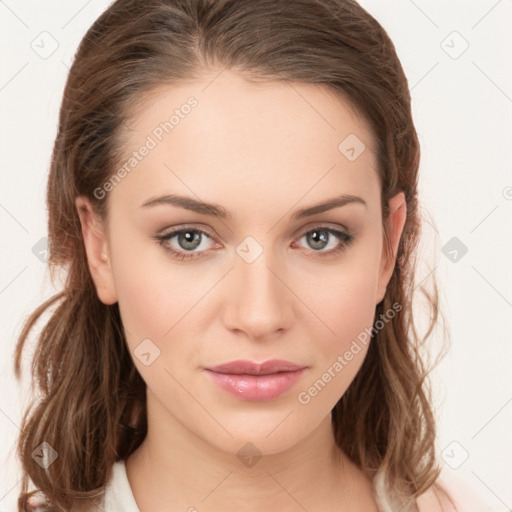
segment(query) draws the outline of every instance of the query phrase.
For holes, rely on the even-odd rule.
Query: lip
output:
[[[268,401],[276,398],[287,391],[298,382],[307,367],[283,360],[274,359],[260,363],[243,360],[239,360],[211,367],[205,368],[206,372],[219,387],[237,397],[244,400],[253,401]]]

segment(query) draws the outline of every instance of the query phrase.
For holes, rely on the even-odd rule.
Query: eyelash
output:
[[[156,235],[154,238],[164,249],[170,253],[172,257],[182,261],[200,258],[208,254],[211,250],[192,252],[179,251],[165,244],[177,235],[186,232],[199,233],[208,237],[213,238],[205,231],[200,229],[189,227],[184,227],[162,235]],[[330,227],[322,226],[317,226],[303,233],[299,239],[312,232],[319,230],[327,232],[340,240],[340,244],[335,248],[324,252],[312,250],[311,251],[321,257],[333,256],[344,251],[355,239],[354,235]]]

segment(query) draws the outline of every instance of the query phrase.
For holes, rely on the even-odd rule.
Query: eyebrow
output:
[[[200,201],[190,197],[171,194],[153,197],[144,202],[141,207],[146,208],[161,205],[167,205],[176,206],[201,214],[209,215],[221,219],[233,219],[232,214],[223,207],[217,204]],[[322,213],[335,208],[344,206],[348,204],[357,203],[367,207],[367,203],[361,197],[347,194],[324,201],[316,205],[297,210],[293,215],[293,219],[300,219],[317,214]]]

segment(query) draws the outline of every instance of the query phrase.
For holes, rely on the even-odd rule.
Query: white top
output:
[[[127,477],[125,463],[124,459],[114,463],[113,467],[113,471],[111,479],[107,484],[105,489],[104,512],[140,512],[134,497]]]

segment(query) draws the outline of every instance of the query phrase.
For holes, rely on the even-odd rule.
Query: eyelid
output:
[[[293,237],[302,236],[311,230],[324,228],[325,229],[332,229],[345,232],[350,235],[351,231],[346,225],[338,222],[334,222],[324,221],[326,222],[318,221],[313,221],[304,226],[303,226],[294,232]]]
[[[344,232],[348,235],[352,235],[352,231],[348,227],[343,224],[337,223],[316,221],[318,222],[311,222],[297,230],[296,230],[292,236],[294,238],[300,238],[309,232],[315,229],[331,229]],[[157,233],[156,237],[161,238],[180,233],[182,231],[190,230],[205,234],[212,240],[216,240],[217,238],[208,227],[202,227],[201,225],[193,224],[185,224],[174,227],[166,228]]]
[[[316,251],[312,249],[303,248],[304,252],[312,254],[316,258],[334,258],[347,249],[356,239],[356,235],[346,228],[345,226],[341,227],[337,224],[335,228],[326,223],[317,222],[317,223],[302,228],[300,232],[300,237],[293,239],[298,241],[309,233],[315,230],[326,230],[330,235],[338,240],[337,246],[326,251]],[[216,237],[212,236],[208,229],[203,229],[196,226],[186,225],[171,228],[170,232],[166,233],[159,233],[153,237],[165,251],[167,251],[174,260],[191,261],[198,260],[209,255],[214,249],[205,249],[201,251],[187,251],[173,248],[170,244],[170,240],[182,232],[191,231],[205,235],[213,241],[217,246]]]
[[[156,234],[153,238],[155,240],[167,251],[175,258],[177,259],[181,258],[182,260],[199,258],[208,254],[213,250],[212,248],[199,251],[186,251],[173,248],[170,247],[170,240],[176,236],[183,232],[190,231],[199,233],[205,235],[213,241],[214,245],[218,245],[216,242],[216,237],[212,236],[209,230],[197,227],[196,225],[184,225],[171,228],[167,231],[166,229]]]
[[[216,240],[217,238],[212,232],[209,228],[198,227],[197,225],[181,225],[174,227],[166,228],[162,230],[156,234],[155,238],[161,239],[165,237],[172,237],[184,231],[191,231],[207,235],[211,240]]]

